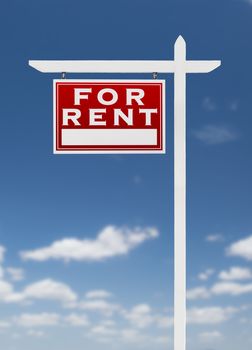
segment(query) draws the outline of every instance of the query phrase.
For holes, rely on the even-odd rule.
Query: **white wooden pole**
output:
[[[174,58],[175,62],[174,83],[174,156],[174,350],[186,350],[186,44],[183,38],[179,37],[175,43]]]

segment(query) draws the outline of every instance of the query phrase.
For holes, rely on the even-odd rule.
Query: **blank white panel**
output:
[[[157,129],[62,129],[62,146],[84,146],[82,145],[90,146],[114,146],[118,145],[122,146],[143,145],[157,145]]]

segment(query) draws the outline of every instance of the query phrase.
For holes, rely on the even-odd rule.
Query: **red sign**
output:
[[[58,80],[54,80],[54,153],[165,153],[165,80]]]

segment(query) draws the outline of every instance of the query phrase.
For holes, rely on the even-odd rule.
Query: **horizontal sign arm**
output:
[[[118,61],[112,60],[106,61],[100,60],[96,61],[80,60],[72,60],[74,61],[66,60],[56,61],[52,60],[46,61],[39,61],[29,61],[29,65],[34,68],[44,73],[59,73],[63,72],[74,73],[149,73],[158,72],[162,73],[166,72],[170,73],[174,72],[174,61],[150,61],[146,60],[140,61],[123,61],[125,60]]]
[[[176,61],[153,61],[149,60],[127,61],[106,61],[68,60],[62,60],[58,61],[54,60],[30,60],[28,65],[43,73],[60,73],[64,72],[71,73],[151,73],[155,72],[160,73],[174,73]],[[208,73],[220,66],[221,61],[184,61],[185,65],[184,68],[187,73]]]
[[[215,60],[217,61],[192,61],[188,60],[187,62],[186,60],[186,73],[209,73],[216,69],[221,65],[221,61]]]

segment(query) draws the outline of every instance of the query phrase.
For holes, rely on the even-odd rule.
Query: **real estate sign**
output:
[[[54,153],[165,153],[165,80],[68,80],[63,79],[54,81]]]

